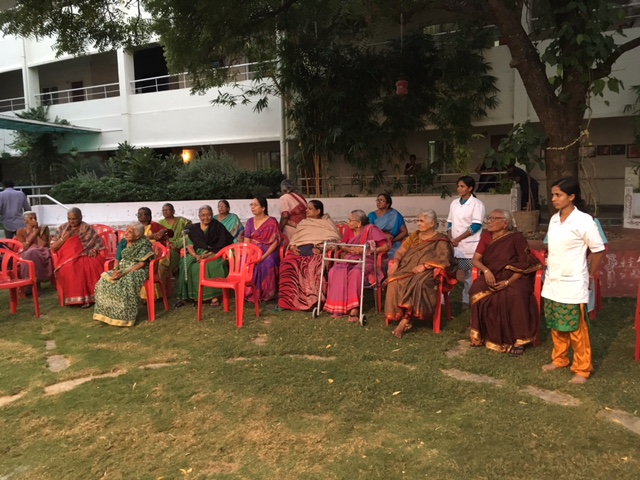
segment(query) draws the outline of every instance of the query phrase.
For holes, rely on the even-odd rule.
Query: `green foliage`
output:
[[[633,126],[634,130],[634,134],[633,143],[636,145],[640,145],[640,85],[633,85],[630,89],[636,97],[633,104],[629,104],[624,107],[624,112],[626,113],[631,112],[632,116]]]
[[[109,174],[113,177],[122,179],[129,182],[150,186],[173,181],[182,165],[181,159],[175,155],[161,156],[149,147],[137,148],[126,142],[119,144],[115,156],[109,158],[108,163],[108,168]]]
[[[541,149],[545,148],[547,138],[541,131],[539,127],[535,126],[528,121],[523,124],[517,124],[506,137],[501,140],[497,150],[491,149],[487,156],[487,165],[499,168],[505,168],[516,163],[524,165],[527,172],[531,172],[537,165],[543,171],[545,167],[544,161],[540,156]]]
[[[87,179],[83,173],[79,178],[73,178],[53,186],[50,193],[52,197],[63,203],[87,203],[120,202],[151,201],[162,200],[167,197],[161,196],[162,189],[154,188],[130,182],[117,178],[110,177],[92,178],[90,174]]]

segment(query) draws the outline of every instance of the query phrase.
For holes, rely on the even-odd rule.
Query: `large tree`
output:
[[[327,0],[323,1],[279,0],[216,1],[202,0],[141,0],[140,4],[151,14],[149,21],[135,16],[124,23],[121,11],[124,5],[135,12],[138,2],[75,0],[59,4],[34,0],[18,0],[16,9],[0,13],[0,30],[25,35],[57,35],[59,50],[75,53],[80,52],[89,44],[105,49],[107,45],[128,46],[138,43],[150,32],[158,32],[167,48],[170,66],[177,70],[187,70],[195,75],[198,87],[207,88],[219,83],[221,71],[211,69],[211,61],[231,56],[260,60],[274,58],[279,37],[276,32],[295,34],[300,25],[305,29],[314,28],[306,19],[328,12],[339,12],[335,19],[342,22],[345,43],[383,37],[398,26],[401,19],[407,29],[419,29],[429,23],[440,23],[437,19],[460,21],[471,18],[496,26],[512,57],[512,67],[517,69],[544,131],[548,137],[550,149],[546,156],[547,178],[552,181],[562,175],[578,175],[578,145],[590,97],[602,94],[606,87],[616,92],[621,86],[611,75],[613,65],[624,53],[640,45],[640,38],[628,40],[623,36],[624,0],[491,0],[471,2],[463,0]],[[319,28],[316,35],[324,35],[325,29]]]

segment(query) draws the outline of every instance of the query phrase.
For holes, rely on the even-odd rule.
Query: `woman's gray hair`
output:
[[[432,222],[435,226],[437,229],[438,223],[438,218],[436,212],[432,209],[428,209],[421,211],[419,215],[422,215],[428,221]]]
[[[511,211],[502,209],[496,209],[492,211],[496,211],[499,212],[503,214],[507,222],[507,229],[510,231],[514,230],[515,227],[513,215],[512,215]]]
[[[280,189],[283,194],[289,193],[295,191],[295,187],[292,181],[288,179],[286,179],[282,181],[280,185]]]
[[[211,206],[207,205],[202,205],[198,210],[198,217],[203,210],[208,210],[213,216],[213,210]]]
[[[80,209],[76,207],[73,207],[68,210],[68,213],[72,213],[79,217],[80,218],[82,218],[82,213]]]
[[[33,217],[37,219],[37,214],[33,211],[25,211],[22,216],[23,220],[25,220],[30,217]]]
[[[355,216],[356,221],[357,221],[361,222],[362,226],[368,225],[370,223],[366,213],[362,210],[361,209],[357,209],[352,211],[351,210],[351,214]]]
[[[127,226],[127,228],[131,228],[133,229],[136,236],[136,238],[142,238],[144,235],[145,230],[145,226],[139,222],[135,222]]]

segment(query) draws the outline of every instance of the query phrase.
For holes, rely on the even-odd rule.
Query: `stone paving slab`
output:
[[[62,355],[54,355],[47,357],[47,362],[49,370],[56,373],[62,371],[66,369],[70,366],[70,362]]]
[[[640,418],[637,417],[627,412],[621,410],[613,409],[606,409],[597,415],[598,418],[604,418],[608,420],[618,424],[632,432],[640,436]]]
[[[475,383],[489,384],[500,387],[504,386],[507,383],[503,380],[498,379],[485,375],[474,374],[455,369],[442,369],[441,372],[446,375],[459,380]]]
[[[520,391],[539,398],[549,403],[565,406],[577,406],[581,404],[580,400],[570,395],[556,391],[552,391],[539,388],[532,385],[530,385]]]

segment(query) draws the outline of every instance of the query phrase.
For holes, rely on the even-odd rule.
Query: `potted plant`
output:
[[[502,170],[517,164],[521,165],[527,175],[528,189],[528,196],[525,209],[512,212],[518,229],[523,232],[537,231],[539,222],[540,211],[536,206],[531,183],[531,173],[536,166],[544,171],[544,161],[539,153],[544,149],[547,139],[539,129],[529,122],[514,126],[509,135],[502,140],[496,150],[491,150],[487,156],[487,164]]]

